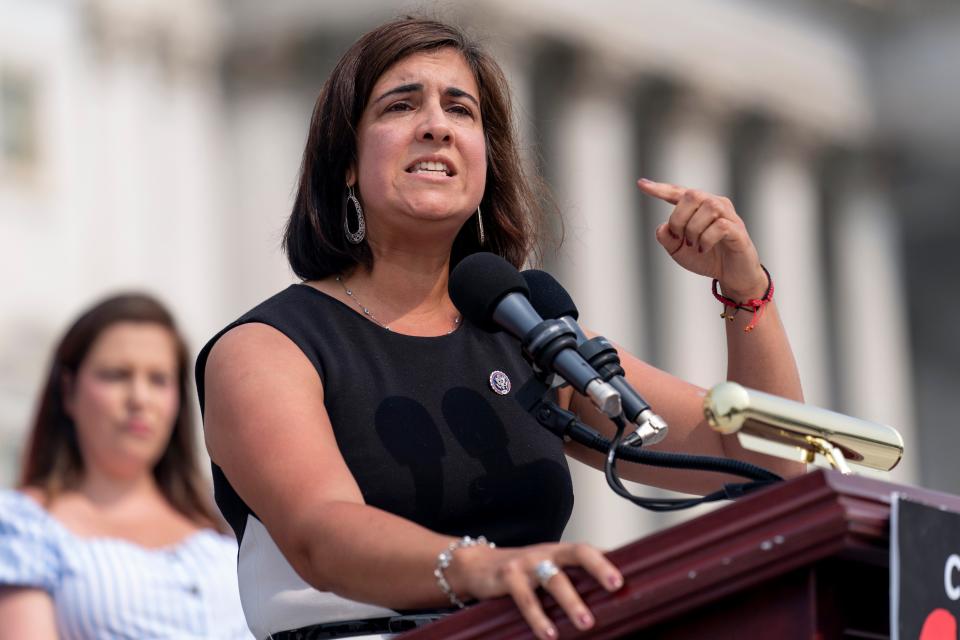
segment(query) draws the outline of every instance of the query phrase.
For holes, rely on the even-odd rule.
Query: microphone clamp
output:
[[[589,397],[598,410],[609,418],[614,418],[622,414],[621,396],[612,385],[598,378],[589,382],[585,390],[587,397]]]
[[[609,341],[601,336],[597,336],[580,344],[578,348],[579,352],[604,380],[620,393],[625,418],[637,428],[623,439],[623,444],[636,447],[656,444],[666,438],[668,426],[665,420],[653,412],[650,406],[628,384],[625,379],[625,373],[621,365],[617,350]]]
[[[663,440],[667,434],[668,426],[665,420],[648,408],[640,413],[633,422],[637,427],[635,431],[624,437],[623,444],[634,447],[653,445]]]
[[[538,375],[542,376],[553,369],[552,365],[557,356],[568,350],[577,351],[577,335],[564,321],[557,319],[547,319],[534,326],[527,334],[521,344],[523,354]],[[611,384],[600,377],[594,377],[579,391],[588,397],[599,411],[610,418],[621,415],[622,409],[620,393]]]
[[[557,355],[565,349],[577,350],[577,342],[575,333],[561,321],[553,319],[547,319],[534,326],[527,334],[521,344],[523,356],[540,372],[550,371],[550,366]]]

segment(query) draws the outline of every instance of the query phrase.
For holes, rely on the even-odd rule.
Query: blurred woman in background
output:
[[[0,638],[249,638],[240,605],[235,570],[236,546],[231,537],[223,535],[197,464],[194,425],[187,401],[187,351],[170,313],[155,299],[138,293],[107,298],[78,317],[57,346],[31,431],[18,489],[0,493]]]

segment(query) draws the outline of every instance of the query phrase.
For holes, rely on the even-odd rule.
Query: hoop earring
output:
[[[477,220],[478,234],[479,244],[482,248],[485,244],[485,236],[480,207],[478,205],[477,212]]]
[[[362,208],[358,199],[355,195],[351,185],[347,185],[348,192],[343,202],[343,226],[346,239],[352,244],[356,245],[361,243],[364,239],[366,230],[364,217]],[[354,208],[357,219],[357,229],[354,233],[349,230],[348,216],[348,209],[351,204]]]

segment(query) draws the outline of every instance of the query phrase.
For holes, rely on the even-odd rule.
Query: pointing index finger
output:
[[[644,178],[640,178],[637,182],[638,187],[646,194],[676,205],[685,190],[681,187],[668,183],[657,182]]]

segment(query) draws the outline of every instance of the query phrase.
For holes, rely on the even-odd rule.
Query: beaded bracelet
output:
[[[497,548],[493,542],[489,542],[483,535],[475,539],[469,536],[465,536],[459,540],[450,543],[447,548],[438,554],[434,574],[436,578],[438,587],[449,599],[451,604],[459,608],[465,608],[465,604],[456,594],[445,577],[444,570],[448,568],[452,562],[454,552],[459,549],[473,547],[480,545],[484,545],[490,548]]]
[[[720,316],[728,321],[732,321],[738,310],[753,311],[753,318],[744,331],[749,332],[755,328],[760,319],[767,304],[773,299],[774,287],[769,271],[761,264],[761,268],[767,277],[768,281],[767,289],[761,298],[748,300],[744,302],[738,302],[728,297],[722,295],[719,291],[719,280],[713,279],[712,283],[712,290],[714,297],[724,305],[724,309]]]

